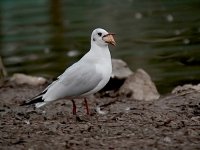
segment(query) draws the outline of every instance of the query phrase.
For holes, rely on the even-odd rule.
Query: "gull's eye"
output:
[[[100,32],[96,34],[100,35],[98,36],[102,36],[102,33]]]

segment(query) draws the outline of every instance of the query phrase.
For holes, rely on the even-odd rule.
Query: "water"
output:
[[[115,0],[89,0],[85,1],[77,0],[17,0],[0,0],[0,52],[10,76],[16,72],[21,72],[34,75],[39,75],[49,77],[55,77],[63,72],[65,68],[81,58],[82,55],[87,52],[90,46],[90,35],[92,30],[97,27],[101,27],[116,34],[117,47],[111,48],[112,57],[122,59],[128,63],[132,70],[139,68],[145,69],[151,76],[161,93],[169,92],[174,86],[187,83],[200,83],[200,0],[194,0],[122,0],[117,1]]]

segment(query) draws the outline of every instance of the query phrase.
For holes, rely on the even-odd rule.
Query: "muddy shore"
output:
[[[78,106],[78,116],[72,116],[72,105],[70,100],[58,101],[41,109],[35,109],[32,107],[25,107],[19,106],[22,102],[34,96],[43,90],[47,85],[39,86],[17,85],[11,82],[7,81],[0,88],[0,112],[1,116],[0,127],[0,149],[16,149],[24,149],[28,150],[49,149],[47,150],[56,149],[130,149],[163,150],[161,149],[191,150],[200,149],[200,93],[194,90],[161,96],[158,100],[152,101],[140,101],[124,96],[117,95],[117,92],[109,94],[110,93],[100,93],[90,97],[89,104],[91,112],[90,116],[86,115],[82,100],[77,100],[76,102]],[[95,111],[98,105],[106,114],[102,115]]]

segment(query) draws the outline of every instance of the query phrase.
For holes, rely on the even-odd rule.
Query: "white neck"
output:
[[[108,46],[108,45],[103,46],[99,47],[101,46],[95,44],[91,44],[91,48],[90,51],[93,51],[91,52],[96,54],[94,55],[103,59],[110,59],[111,56],[110,53]]]

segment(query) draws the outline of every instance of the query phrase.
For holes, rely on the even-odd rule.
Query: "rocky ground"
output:
[[[90,116],[86,115],[82,100],[77,100],[78,110],[77,116],[72,116],[72,105],[70,100],[58,101],[41,109],[34,109],[31,105],[30,107],[18,106],[24,101],[34,96],[43,90],[46,86],[17,85],[12,82],[8,81],[3,83],[0,89],[0,149],[24,149],[28,150],[49,149],[47,150],[56,149],[134,149],[151,150],[173,149],[179,150],[200,149],[200,92],[196,90],[187,90],[176,92],[173,94],[162,96],[157,100],[146,101],[142,100],[136,100],[128,95],[120,95],[117,91],[103,92],[90,97],[89,103],[91,112]]]

